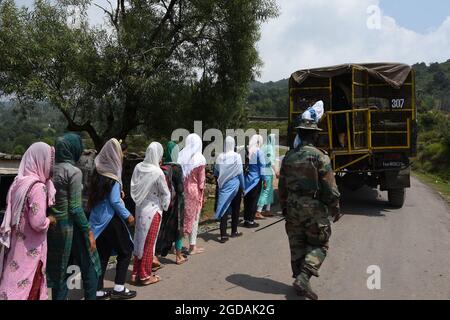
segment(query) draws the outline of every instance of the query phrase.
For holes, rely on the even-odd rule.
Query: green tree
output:
[[[136,128],[141,127],[149,134],[162,134],[200,118],[209,126],[224,127],[241,119],[249,81],[255,76],[261,63],[255,46],[259,36],[260,23],[277,15],[278,10],[274,0],[132,0],[128,1],[118,0],[107,8],[101,8],[109,22],[99,27],[90,27],[86,11],[88,7],[95,4],[89,0],[59,0],[54,3],[47,0],[36,0],[34,9],[17,8],[13,0],[4,0],[0,7],[0,95],[15,95],[20,102],[46,101],[56,107],[64,116],[68,124],[68,131],[86,131],[98,149],[111,137],[124,138]],[[73,17],[71,8],[78,8],[82,14],[76,24],[68,23]]]
[[[16,145],[13,150],[13,154],[16,155],[22,155],[24,154],[26,150],[23,146],[19,144],[20,145]]]

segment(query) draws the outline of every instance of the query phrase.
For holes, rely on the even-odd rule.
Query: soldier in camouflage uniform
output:
[[[312,276],[319,276],[318,272],[327,254],[329,239],[331,235],[331,224],[328,216],[333,216],[335,222],[340,219],[339,206],[339,194],[330,160],[324,151],[319,150],[315,146],[320,129],[314,121],[301,119],[297,128],[301,141],[300,145],[288,152],[282,163],[279,181],[279,194],[281,206],[286,219],[286,230],[289,240],[291,255],[291,264],[295,281],[293,285],[299,295],[316,300],[319,296],[311,289],[309,281]]]

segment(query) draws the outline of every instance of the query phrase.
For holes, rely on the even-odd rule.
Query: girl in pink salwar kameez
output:
[[[55,192],[53,184],[50,180],[54,156],[54,149],[43,142],[33,144],[26,152],[23,157],[19,169],[19,173],[10,188],[7,197],[7,207],[4,219],[0,229],[0,300],[44,300],[48,298],[45,271],[47,252],[47,231],[50,225],[57,222],[53,217],[47,218],[46,213],[47,207],[53,205]]]
[[[204,249],[196,247],[199,220],[201,211],[204,203],[204,192],[206,179],[205,172],[206,160],[202,154],[202,142],[200,137],[196,134],[190,134],[186,139],[186,144],[184,149],[180,151],[178,161],[182,168],[183,172],[184,193],[185,199],[184,226],[184,233],[189,236],[189,252],[191,255],[204,252]]]

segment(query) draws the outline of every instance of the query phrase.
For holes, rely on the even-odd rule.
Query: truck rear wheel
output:
[[[398,208],[402,208],[404,204],[405,200],[405,197],[406,193],[404,188],[402,189],[392,189],[388,190],[388,199],[391,206]]]

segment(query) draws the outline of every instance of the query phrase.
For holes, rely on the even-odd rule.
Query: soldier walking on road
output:
[[[340,195],[337,187],[330,159],[325,153],[315,147],[320,129],[317,125],[324,112],[321,100],[303,114],[297,129],[300,142],[293,150],[289,151],[282,163],[279,182],[279,196],[284,215],[286,219],[286,231],[288,236],[291,254],[291,264],[295,280],[293,285],[298,294],[313,300],[319,299],[317,295],[311,288],[309,279],[313,276],[319,277],[318,272],[327,254],[329,239],[331,235],[331,224],[328,216],[334,217],[334,223],[342,217],[339,211],[339,199]]]

